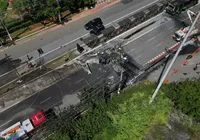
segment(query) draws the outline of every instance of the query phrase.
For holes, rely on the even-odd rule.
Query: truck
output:
[[[184,27],[175,32],[173,36],[172,34],[173,39],[178,42],[182,41],[188,32],[190,28],[190,26],[186,27],[184,29]],[[198,33],[199,31],[199,30],[194,28],[189,36],[190,37]]]
[[[198,2],[198,0],[168,0],[167,6],[166,8],[166,12],[172,15],[178,15],[183,11],[184,11],[197,4]]]
[[[39,126],[44,122],[46,121],[46,117],[44,112],[42,110],[38,112],[37,112],[34,114],[33,114],[27,119],[21,122],[20,121],[14,124],[1,132],[0,131],[0,136],[6,139],[7,140],[19,140],[19,139],[27,137],[29,134],[36,130],[38,126]]]

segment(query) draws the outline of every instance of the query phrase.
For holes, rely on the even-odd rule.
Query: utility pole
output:
[[[8,35],[8,37],[9,37],[12,42],[13,40],[4,22],[2,18],[2,15],[4,14],[0,13],[0,22],[2,26],[6,31]]]
[[[59,20],[60,24],[62,22],[61,18],[60,9],[58,15]],[[59,0],[56,0],[58,7],[60,7],[60,5]]]
[[[151,104],[153,101],[155,97],[163,83],[169,72],[177,57],[182,49],[182,48],[187,40],[194,27],[194,26],[196,23],[200,15],[200,12],[198,12],[198,15],[196,17],[189,30],[181,44],[172,60],[169,66],[164,74],[164,75],[160,81],[157,87],[152,96],[152,98],[149,103]]]

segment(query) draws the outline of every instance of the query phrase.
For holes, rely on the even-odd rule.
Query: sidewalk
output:
[[[63,67],[58,68],[51,72],[41,76],[26,83],[8,92],[3,96],[0,97],[0,112],[2,112],[7,109],[30,97],[31,96],[45,89],[66,77],[72,74],[81,69],[81,68],[69,63],[69,65],[66,65]]]

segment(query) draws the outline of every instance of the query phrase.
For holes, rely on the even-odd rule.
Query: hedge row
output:
[[[32,21],[28,21],[26,22],[21,24],[17,26],[11,27],[13,28],[9,28],[9,30],[11,33],[20,29],[23,28],[30,26],[32,23]]]
[[[24,22],[23,20],[22,22],[20,21],[16,22],[12,22],[11,24],[7,25],[7,27],[10,33],[14,32],[18,30],[29,26],[33,24],[33,22],[31,21]],[[0,29],[0,35],[4,36],[5,34],[6,36],[6,31],[4,29]]]
[[[19,26],[19,25],[24,23],[24,21],[22,20],[14,20],[14,21],[6,23],[6,27],[9,29],[15,27],[15,26]]]

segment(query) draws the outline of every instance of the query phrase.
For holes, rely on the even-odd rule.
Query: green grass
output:
[[[99,140],[142,140],[147,133],[150,129],[152,125],[166,125],[168,118],[168,114],[170,113],[171,109],[169,102],[167,98],[162,91],[159,92],[159,96],[153,104],[149,106],[149,102],[153,89],[154,91],[155,85],[153,84],[146,84],[140,83],[125,90],[119,95],[114,95],[109,103],[105,104],[100,104],[96,107],[87,111],[81,118],[71,122],[71,123],[63,121],[65,118],[61,118],[61,120],[66,126],[60,125],[60,128],[57,129],[53,127],[54,132],[54,136],[56,136],[56,130],[59,137],[62,137],[61,134],[67,134],[71,136],[75,140],[84,140],[88,139]],[[59,122],[59,118],[57,121]]]
[[[97,140],[101,138],[104,140],[139,140],[143,139],[144,136],[149,130],[152,124],[158,124],[165,125],[167,122],[168,115],[170,111],[170,107],[168,99],[165,97],[162,91],[159,94],[159,98],[151,105],[149,105],[149,101],[151,96],[151,94],[155,86],[151,84],[149,85],[137,84],[139,85],[131,87],[123,92],[120,96],[115,98],[113,102],[118,103],[118,107],[117,110],[108,109],[107,113],[108,115],[112,121],[110,125],[111,127],[106,128],[92,139]]]

